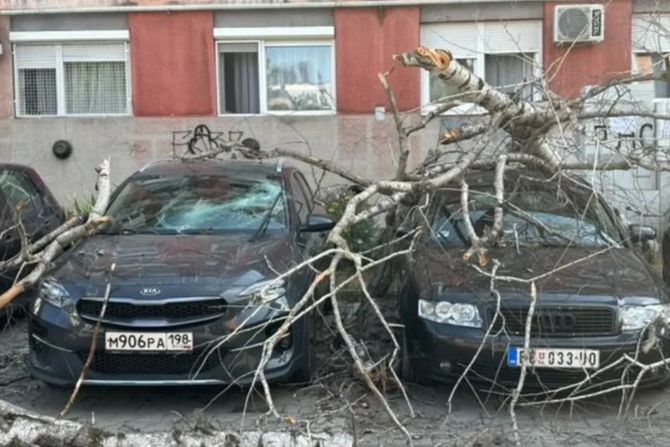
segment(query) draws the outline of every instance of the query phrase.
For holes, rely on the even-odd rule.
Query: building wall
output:
[[[481,7],[455,0],[448,4],[404,7],[362,8],[343,7],[310,9],[303,15],[300,10],[231,10],[188,12],[126,12],[102,14],[40,14],[12,17],[12,29],[24,30],[109,29],[129,29],[134,117],[116,118],[61,118],[13,119],[13,87],[9,36],[10,18],[0,15],[0,40],[6,52],[0,58],[0,119],[0,160],[34,165],[62,202],[67,203],[75,196],[85,196],[91,193],[95,178],[94,168],[106,155],[112,158],[113,179],[116,184],[151,159],[171,157],[173,132],[191,129],[203,122],[216,131],[240,130],[257,139],[267,148],[279,146],[310,152],[317,156],[335,160],[359,174],[374,179],[389,176],[395,167],[396,134],[386,97],[377,77],[378,72],[391,71],[389,78],[401,110],[412,110],[420,105],[420,70],[398,67],[392,60],[393,53],[415,49],[419,44],[421,23],[530,19],[543,19],[543,65],[548,69],[552,88],[561,95],[575,96],[586,86],[630,71],[632,0],[612,0],[606,2],[605,42],[576,47],[565,57],[566,48],[554,45],[552,35],[555,1],[484,2]],[[338,114],[326,116],[285,116],[217,117],[213,27],[334,26]],[[59,7],[120,5],[118,0],[0,0],[0,7]],[[411,137],[411,163],[420,163],[427,150],[435,148],[440,124],[436,119],[427,129]],[[71,141],[75,150],[69,160],[59,161],[51,154],[51,146],[58,138]],[[168,0],[140,0],[132,4],[157,5],[190,3]],[[372,112],[379,105],[386,105],[386,118],[377,121]]]
[[[579,96],[585,86],[598,84],[613,78],[625,76],[629,73],[631,68],[632,24],[632,0],[611,0],[591,2],[605,4],[605,38],[602,42],[591,44],[566,45],[554,44],[553,39],[554,7],[558,5],[568,4],[572,2],[546,2],[544,9],[544,67],[551,89],[566,97],[574,97]]]
[[[216,114],[216,88],[214,40],[212,35],[213,23],[213,11],[199,11],[197,12],[157,13],[130,13],[128,18],[130,34],[133,102],[133,111],[135,116],[211,116]]]
[[[336,160],[342,165],[367,178],[376,179],[386,176],[395,169],[395,152],[397,145],[395,126],[390,115],[380,122],[371,115],[333,115],[305,117],[259,117],[252,119],[223,117],[191,118],[121,118],[61,119],[57,118],[0,120],[0,160],[31,165],[37,170],[62,203],[69,204],[74,197],[90,197],[95,183],[95,168],[104,157],[111,157],[112,181],[116,185],[149,161],[173,157],[173,132],[192,130],[197,124],[207,124],[212,131],[243,131],[245,136],[256,138],[264,148],[282,147],[311,153],[316,156]],[[428,149],[436,147],[438,127],[436,122],[420,135],[413,136],[410,140],[412,149],[410,163],[417,164],[424,158]],[[56,139],[65,139],[71,142],[74,151],[68,160],[59,160],[52,155],[51,146]],[[340,178],[329,177],[326,183],[343,182]],[[176,155],[182,155],[186,147],[179,146]]]
[[[0,56],[0,119],[10,119],[13,115],[13,77],[12,70],[11,47],[9,43],[9,17],[4,16],[0,16],[0,43],[3,49],[3,55]],[[0,159],[2,159],[2,152],[0,152]]]
[[[419,15],[421,8],[347,8],[335,10],[337,87],[337,103],[338,113],[370,113],[378,106],[385,106],[388,111],[389,107],[386,95],[378,80],[378,73],[391,70],[394,66],[393,55],[399,52],[416,49],[419,45],[420,27]],[[402,111],[418,107],[420,94],[419,71],[415,69],[402,69],[398,67],[389,76],[389,82],[394,92],[398,106]]]

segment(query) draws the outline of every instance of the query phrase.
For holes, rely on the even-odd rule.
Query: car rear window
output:
[[[140,177],[129,180],[116,195],[106,212],[115,222],[110,228],[120,232],[169,234],[180,233],[212,233],[228,231],[256,231],[267,220],[267,231],[284,229],[286,220],[285,200],[282,185],[277,180],[268,178],[250,179],[240,179],[223,176],[188,176],[151,177]]]

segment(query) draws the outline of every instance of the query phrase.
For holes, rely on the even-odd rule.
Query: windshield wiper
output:
[[[253,242],[260,238],[265,232],[268,226],[274,210],[282,195],[280,191],[274,199],[269,209],[266,213],[259,227],[249,240],[249,242]]]

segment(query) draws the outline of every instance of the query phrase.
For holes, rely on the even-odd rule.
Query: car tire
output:
[[[402,381],[410,383],[417,383],[417,376],[415,367],[409,354],[409,350],[408,346],[407,337],[404,331],[403,331],[402,335],[400,367],[400,377]]]
[[[69,392],[73,389],[74,385],[62,385],[46,382],[42,382],[48,389],[56,392],[60,392],[62,393],[67,391]]]
[[[314,368],[316,363],[315,352],[312,342],[313,328],[314,325],[313,318],[306,317],[305,329],[306,333],[304,337],[303,357],[297,370],[293,372],[289,380],[290,383],[299,384],[308,384],[312,382]]]

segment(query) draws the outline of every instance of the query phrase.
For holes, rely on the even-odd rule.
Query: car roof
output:
[[[172,160],[160,160],[148,163],[133,176],[186,176],[190,175],[247,177],[254,176],[278,176],[283,172],[295,169],[284,165],[281,160],[227,160],[215,159],[193,160],[184,160],[174,159]]]

